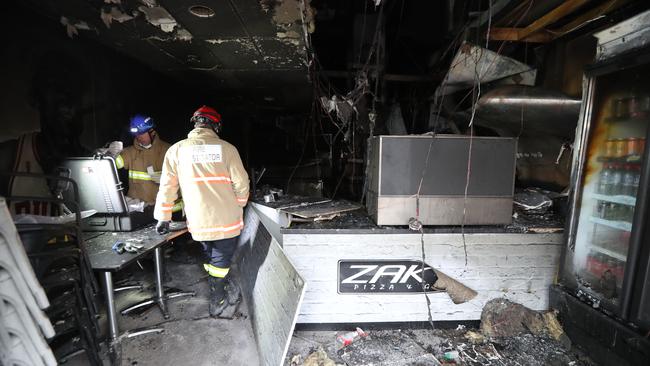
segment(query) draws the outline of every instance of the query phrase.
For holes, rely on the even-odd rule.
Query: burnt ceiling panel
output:
[[[313,18],[309,0],[87,0],[25,0],[24,4],[36,12],[61,22],[61,32],[67,32],[71,38],[84,37],[100,42],[186,83],[195,83],[215,89],[215,93],[234,103],[246,101],[248,109],[260,102],[264,108],[273,103],[277,108],[308,109],[296,96],[284,96],[287,84],[290,90],[310,90],[305,63],[305,29],[313,30]]]
[[[299,40],[294,38],[274,39],[270,39],[256,39],[264,56],[264,61],[273,68],[286,69],[299,69],[304,67],[304,62],[305,56],[301,53]]]
[[[268,86],[278,90],[278,94],[283,89],[287,89],[293,92],[298,91],[294,88],[304,86],[305,88],[309,87],[307,76],[297,73],[293,70],[266,70],[258,72],[235,71],[233,75],[245,85],[264,86]]]
[[[249,38],[232,38],[228,39],[209,39],[204,41],[211,50],[222,62],[222,67],[226,69],[257,69],[265,67],[263,57],[258,48]]]
[[[239,80],[235,74],[236,72],[235,70],[215,69],[210,72],[212,78],[217,86],[219,90],[230,89],[236,90],[239,89],[243,89],[245,85]]]
[[[161,52],[159,48],[150,42],[142,42],[139,40],[134,40],[121,40],[119,44],[117,44],[115,48],[121,52],[128,54],[143,63],[149,64],[154,63],[156,70],[163,71],[181,68],[183,66],[181,60],[168,54]]]
[[[162,51],[164,53],[178,60],[182,68],[199,69],[210,70],[222,66],[219,61],[205,45],[197,42],[191,42],[179,40],[161,40],[153,39],[149,41]]]

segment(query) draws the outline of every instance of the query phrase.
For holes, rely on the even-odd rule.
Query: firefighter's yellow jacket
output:
[[[155,202],[158,189],[158,185],[148,171],[150,165],[153,169],[155,174],[160,174],[164,159],[165,154],[170,144],[157,137],[152,141],[152,146],[148,149],[143,148],[134,140],[133,145],[124,149],[116,159],[116,165],[118,169],[124,168],[128,169],[129,179],[129,188],[127,196],[141,200],[152,204]]]
[[[172,209],[180,188],[183,197],[188,229],[195,241],[209,241],[235,237],[239,235],[243,226],[243,208],[247,203],[249,192],[249,178],[236,148],[219,137],[212,129],[198,128],[191,131],[186,139],[171,146],[165,156],[159,190],[153,216],[160,221],[167,221],[171,219]]]

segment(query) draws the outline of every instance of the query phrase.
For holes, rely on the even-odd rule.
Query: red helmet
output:
[[[196,110],[193,115],[191,119],[192,122],[203,121],[215,124],[221,124],[221,115],[214,109],[210,107],[204,105]]]

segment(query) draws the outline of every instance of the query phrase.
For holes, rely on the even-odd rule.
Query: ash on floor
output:
[[[456,329],[412,329],[368,330],[368,337],[361,337],[346,347],[340,349],[336,339],[338,332],[332,331],[296,331],[292,339],[285,365],[323,366],[344,365],[404,365],[423,366],[447,364],[470,365],[517,365],[521,366],[536,365],[569,365],[574,366],[583,365],[588,366],[596,365],[577,349],[568,349],[561,343],[547,336],[526,333],[515,336],[491,339],[484,338],[477,329],[466,329],[461,326]],[[321,348],[327,357],[314,362],[316,353]]]
[[[123,316],[119,314],[121,309],[150,297],[155,293],[153,263],[149,260],[145,260],[115,275],[115,283],[139,283],[143,285],[144,290],[131,290],[116,293],[115,301],[118,312],[118,323],[120,332],[130,330],[155,327],[164,329],[164,333],[152,333],[131,338],[123,337],[117,348],[117,365],[162,365],[185,364],[198,366],[203,365],[258,365],[260,361],[246,304],[242,301],[232,319],[216,319],[208,317],[208,292],[207,275],[203,269],[198,244],[193,242],[174,243],[174,250],[168,250],[165,260],[165,287],[196,292],[194,297],[181,298],[168,301],[170,318],[165,320],[157,306],[150,307],[137,314]],[[69,361],[67,365],[88,365],[84,355]],[[105,313],[100,317],[100,325],[106,335],[107,323]],[[103,354],[105,366],[110,364],[108,354]]]

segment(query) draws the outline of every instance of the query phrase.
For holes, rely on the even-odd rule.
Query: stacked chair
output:
[[[55,337],[55,331],[50,321],[43,311],[50,306],[46,293],[39,283],[35,275],[10,216],[5,200],[0,197],[0,362],[4,365],[56,365],[57,361],[45,339]]]
[[[60,224],[22,224],[14,225],[4,199],[0,198],[0,220],[1,236],[6,238],[6,245],[20,264],[21,273],[28,272],[30,280],[27,287],[38,293],[33,295],[33,301],[22,301],[22,308],[26,308],[32,314],[33,322],[24,326],[30,329],[28,341],[23,347],[7,348],[24,358],[14,360],[3,358],[4,353],[0,354],[0,364],[5,365],[49,365],[64,362],[71,358],[83,353],[91,365],[103,365],[99,355],[99,340],[98,312],[96,299],[98,287],[83,246],[77,188],[75,183],[67,178],[23,173],[13,173],[14,176],[26,176],[38,179],[46,179],[51,186],[53,181],[63,181],[68,189],[74,189],[76,202],[65,201],[61,198],[43,197],[7,197],[7,201],[22,201],[35,200],[63,204],[75,213],[74,223]],[[9,270],[3,275],[5,252],[0,248],[0,293],[4,290],[2,279],[12,275]],[[25,357],[46,354],[40,363]],[[16,311],[15,314],[26,315],[25,311]],[[4,311],[0,303],[0,315]],[[2,352],[6,349],[2,341]],[[37,334],[33,329],[40,330]],[[34,315],[37,310],[39,315]]]

